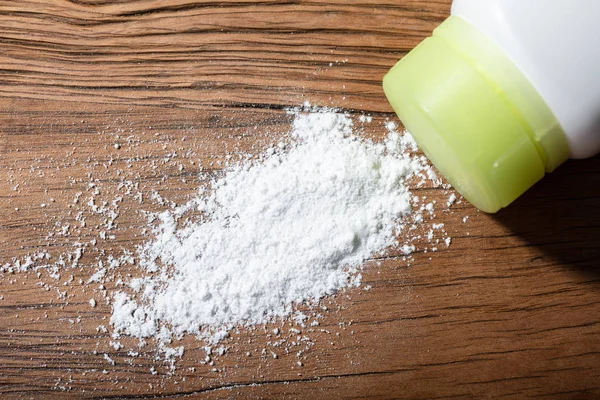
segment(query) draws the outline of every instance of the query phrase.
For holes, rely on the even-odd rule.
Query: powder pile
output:
[[[409,134],[400,134],[390,125],[391,132],[383,143],[374,143],[356,136],[352,120],[348,115],[327,109],[293,110],[293,129],[282,142],[270,149],[261,157],[229,168],[221,178],[214,180],[210,189],[201,192],[188,204],[160,214],[153,239],[140,249],[140,264],[144,270],[143,277],[130,280],[129,289],[115,294],[111,322],[116,332],[142,338],[157,337],[165,340],[188,333],[206,337],[215,342],[227,335],[227,331],[235,326],[260,324],[290,315],[298,303],[311,304],[344,288],[361,285],[360,267],[365,261],[393,246],[400,247],[407,255],[415,248],[397,241],[398,234],[419,218],[408,218],[413,211],[414,199],[407,186],[407,181],[436,179],[425,158],[413,155],[417,147]]]

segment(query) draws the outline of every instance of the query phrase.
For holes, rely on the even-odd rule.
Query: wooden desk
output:
[[[82,256],[79,267],[52,280],[47,271],[0,275],[0,393],[3,398],[45,397],[50,398],[131,398],[149,396],[179,398],[189,394],[204,398],[395,398],[400,399],[485,398],[600,399],[600,158],[567,164],[498,216],[482,215],[464,202],[436,215],[454,239],[450,248],[434,253],[417,253],[410,267],[395,255],[365,265],[364,284],[373,288],[350,290],[324,302],[330,306],[320,326],[309,334],[313,344],[298,366],[296,354],[246,357],[246,352],[264,348],[268,339],[262,328],[233,335],[230,352],[215,359],[214,366],[199,363],[206,357],[200,341],[185,338],[186,352],[172,375],[168,365],[154,360],[151,345],[141,349],[138,357],[127,356],[135,341],[121,340],[127,347],[115,350],[99,325],[109,326],[110,309],[98,284],[85,284],[95,269],[88,265],[100,254],[120,254],[149,238],[142,233],[146,223],[141,211],[165,208],[149,198],[155,190],[167,201],[184,202],[206,181],[198,178],[201,165],[208,174],[217,173],[231,151],[261,152],[290,126],[284,108],[306,102],[374,115],[373,127],[395,118],[379,84],[388,69],[435,28],[449,14],[450,0],[287,1],[99,0],[0,1],[0,265],[43,249],[56,256],[73,251],[73,243],[97,238],[105,217],[89,215],[83,228],[78,217],[90,192],[99,187],[98,200],[111,201],[127,181],[147,199],[143,204],[127,195],[122,202],[116,229]],[[443,203],[447,192],[432,189],[427,195]],[[99,301],[95,308],[88,304],[90,297]],[[365,134],[382,135],[381,127]],[[83,193],[79,204],[73,201],[78,192]]]

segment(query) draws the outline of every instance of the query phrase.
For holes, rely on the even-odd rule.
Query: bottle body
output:
[[[569,143],[571,158],[587,158],[600,153],[600,43],[600,26],[597,19],[600,14],[600,1],[594,0],[455,0],[452,7],[452,14],[465,20],[491,39],[515,64],[533,85],[552,111],[562,127]]]
[[[383,85],[387,97],[397,114],[430,160],[459,192],[479,209],[493,213],[510,204],[543,177],[546,172],[551,172],[569,158],[588,158],[600,152],[600,52],[595,49],[600,40],[600,29],[595,20],[600,13],[600,0],[455,0],[452,7],[452,15],[435,30],[433,34],[397,63],[384,78]]]

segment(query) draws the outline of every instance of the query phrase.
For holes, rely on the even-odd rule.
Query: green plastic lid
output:
[[[548,106],[525,76],[495,44],[478,30],[460,18],[452,16],[434,31],[433,36],[427,39],[400,61],[384,78],[383,85],[387,97],[405,126],[434,165],[463,196],[482,211],[494,213],[510,204],[543,177],[568,159],[570,151],[564,132]]]

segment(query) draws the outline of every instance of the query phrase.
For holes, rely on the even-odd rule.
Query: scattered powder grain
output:
[[[289,111],[294,124],[290,132],[261,156],[235,162],[241,151],[227,148],[226,162],[208,157],[207,165],[218,169],[224,164],[229,166],[185,205],[178,206],[155,191],[172,171],[194,170],[198,156],[184,139],[176,143],[156,132],[147,144],[161,147],[165,157],[149,158],[133,128],[118,127],[115,133],[98,132],[108,144],[104,148],[123,155],[122,160],[77,159],[74,149],[54,165],[63,169],[87,168],[86,178],[70,178],[77,187],[65,200],[54,194],[42,203],[43,214],[53,222],[43,236],[48,244],[64,244],[41,249],[0,264],[0,272],[11,285],[19,282],[12,276],[20,272],[37,275],[41,290],[57,292],[57,298],[68,303],[76,298],[75,290],[82,290],[92,310],[112,306],[111,326],[102,320],[95,330],[101,335],[111,336],[110,348],[122,349],[121,336],[128,335],[142,339],[139,346],[158,341],[158,357],[170,362],[183,355],[184,347],[174,347],[171,340],[189,332],[205,339],[206,359],[198,363],[213,366],[213,358],[225,354],[235,341],[217,345],[239,326],[254,326],[284,318],[286,322],[266,331],[268,349],[255,349],[254,353],[273,360],[284,354],[297,354],[299,366],[313,344],[310,332],[330,332],[319,328],[319,321],[334,298],[319,302],[324,297],[361,284],[361,270],[366,261],[388,254],[403,258],[409,266],[414,253],[436,252],[452,243],[438,216],[458,200],[449,190],[447,200],[428,199],[428,189],[442,184],[409,134],[399,132],[395,122],[385,122],[386,139],[374,142],[360,138],[362,128],[374,121],[369,115],[353,118],[344,112],[307,106]],[[115,246],[129,228],[127,220],[137,221],[139,207],[169,210],[160,214],[144,212],[150,223],[139,231],[146,243],[133,253]],[[39,168],[14,168],[10,181],[14,191],[23,192],[31,183],[16,180],[17,175],[40,175]],[[81,323],[81,316],[61,319],[71,324]],[[140,355],[137,348],[126,353],[133,358]],[[426,188],[417,195],[408,188]],[[153,185],[143,185],[144,179],[153,179]],[[203,184],[209,174],[200,173]],[[118,356],[104,362],[120,362]],[[58,213],[61,206],[69,211]]]

